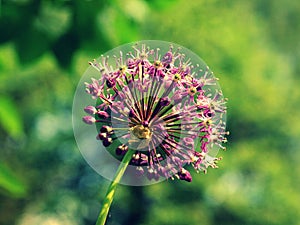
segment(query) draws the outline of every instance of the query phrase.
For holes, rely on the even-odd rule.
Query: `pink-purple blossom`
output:
[[[83,110],[90,115],[83,117],[83,121],[88,124],[96,124],[98,131],[97,139],[106,147],[112,147],[114,142],[119,144],[114,147],[115,153],[120,157],[124,156],[129,149],[136,150],[129,164],[136,166],[137,176],[145,175],[149,179],[157,180],[161,177],[172,179],[176,178],[190,182],[192,178],[191,174],[185,167],[190,164],[198,171],[206,171],[208,167],[217,168],[216,162],[221,159],[209,155],[211,149],[216,148],[226,149],[222,144],[227,141],[224,136],[228,134],[225,130],[226,101],[223,97],[222,91],[218,89],[217,80],[207,67],[201,68],[198,64],[194,65],[179,49],[175,50],[171,46],[167,52],[160,54],[160,49],[151,49],[144,44],[133,46],[133,52],[121,53],[115,57],[116,65],[109,65],[108,58],[103,56],[101,62],[94,61],[89,64],[100,72],[100,78],[92,78],[91,83],[85,83],[87,92],[95,100],[95,106],[88,106]]]

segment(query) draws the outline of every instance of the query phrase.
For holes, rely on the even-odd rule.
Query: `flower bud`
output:
[[[162,60],[162,63],[166,64],[170,64],[171,63],[173,59],[173,55],[171,51],[170,51],[168,52],[164,55],[164,56]]]
[[[92,115],[96,114],[97,113],[97,109],[93,106],[88,106],[84,108],[84,111],[89,114]]]
[[[167,97],[164,97],[160,99],[160,102],[161,106],[168,106],[170,103],[170,99],[167,95]]]
[[[99,133],[97,136],[98,141],[99,140],[103,140],[108,137],[108,134],[106,133]]]
[[[98,111],[97,114],[99,117],[100,118],[105,119],[109,118],[109,114],[107,112],[103,111]]]
[[[141,166],[137,166],[139,167],[136,167],[136,175],[138,176],[142,176],[144,174],[144,170]]]
[[[101,127],[100,132],[105,133],[112,133],[113,130],[112,127],[104,125],[104,126]]]
[[[178,175],[180,180],[184,180],[188,182],[191,182],[192,181],[192,177],[189,171],[188,171],[183,168],[182,168],[180,172],[178,172]]]
[[[110,138],[104,138],[103,142],[102,142],[105,147],[108,147],[111,143],[112,145],[112,138],[108,137]]]
[[[114,87],[115,85],[115,81],[113,80],[107,79],[106,82],[107,87],[110,88]]]
[[[83,122],[85,122],[87,124],[93,124],[97,121],[96,120],[94,117],[90,116],[85,116],[82,118]]]
[[[128,146],[127,146],[123,144],[123,145],[118,146],[116,150],[116,154],[119,155],[125,155],[125,154],[128,150]]]

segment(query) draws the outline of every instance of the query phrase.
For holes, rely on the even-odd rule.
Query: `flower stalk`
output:
[[[178,179],[191,182],[192,176],[185,166],[190,164],[197,171],[206,172],[209,167],[218,168],[217,163],[221,158],[215,157],[218,149],[227,149],[222,145],[228,141],[225,136],[229,134],[226,130],[226,101],[218,84],[218,80],[206,64],[192,54],[188,54],[179,47],[175,50],[173,44],[162,55],[159,47],[151,48],[144,43],[133,45],[124,55],[122,51],[112,57],[107,56],[101,56],[100,61],[95,60],[88,63],[101,74],[99,79],[91,78],[91,83],[85,82],[86,91],[97,102],[92,105],[86,106],[83,110],[88,114],[81,119],[87,124],[96,126],[97,133],[96,138],[102,142],[101,150],[108,151],[117,161],[122,160],[106,194],[96,225],[104,225],[106,221],[116,188],[129,164],[134,168],[130,171],[136,185],[143,184],[148,181],[158,182],[164,179]]]
[[[104,225],[106,221],[110,207],[112,203],[117,185],[120,181],[121,180],[126,169],[128,165],[131,160],[134,153],[134,151],[129,149],[126,153],[122,160],[122,161],[119,166],[114,178],[111,183],[109,187],[105,197],[103,201],[102,207],[97,220],[96,225]]]

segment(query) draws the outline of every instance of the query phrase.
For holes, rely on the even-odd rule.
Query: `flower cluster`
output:
[[[115,58],[116,66],[109,65],[109,57],[102,56],[101,62],[94,61],[89,64],[101,73],[100,79],[93,78],[91,83],[85,83],[87,92],[96,102],[94,106],[88,106],[84,109],[88,116],[83,117],[83,121],[88,124],[96,124],[99,133],[97,137],[105,147],[113,147],[115,154],[121,157],[130,149],[135,151],[131,160],[130,164],[136,166],[137,175],[145,176],[149,179],[170,178],[177,178],[191,182],[192,178],[188,170],[183,167],[190,164],[198,171],[206,171],[208,167],[217,168],[216,162],[221,159],[210,155],[210,150],[218,148],[226,149],[222,145],[226,140],[226,135],[224,118],[226,113],[226,103],[221,92],[218,88],[217,81],[208,67],[202,68],[198,65],[194,65],[179,49],[174,50],[172,45],[164,55],[160,55],[160,49],[151,49],[143,44],[133,46],[133,52],[129,52],[124,56],[122,52]]]

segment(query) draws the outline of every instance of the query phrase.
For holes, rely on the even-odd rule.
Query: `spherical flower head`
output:
[[[226,140],[225,122],[226,110],[226,102],[213,74],[203,61],[193,53],[184,48],[174,48],[174,44],[159,42],[159,47],[155,47],[155,41],[145,41],[131,46],[127,44],[124,48],[125,52],[121,51],[111,56],[102,56],[99,61],[95,60],[89,64],[97,73],[89,82],[85,82],[85,89],[94,101],[94,105],[89,105],[83,108],[88,115],[83,117],[85,124],[96,125],[97,138],[111,155],[120,161],[125,154],[130,149],[135,151],[130,163],[135,170],[135,177],[142,177],[155,181],[176,178],[190,182],[192,181],[191,173],[186,169],[186,165],[191,165],[198,171],[206,172],[208,167],[217,168],[217,161],[221,159],[215,156],[219,148],[224,149],[223,144]]]

